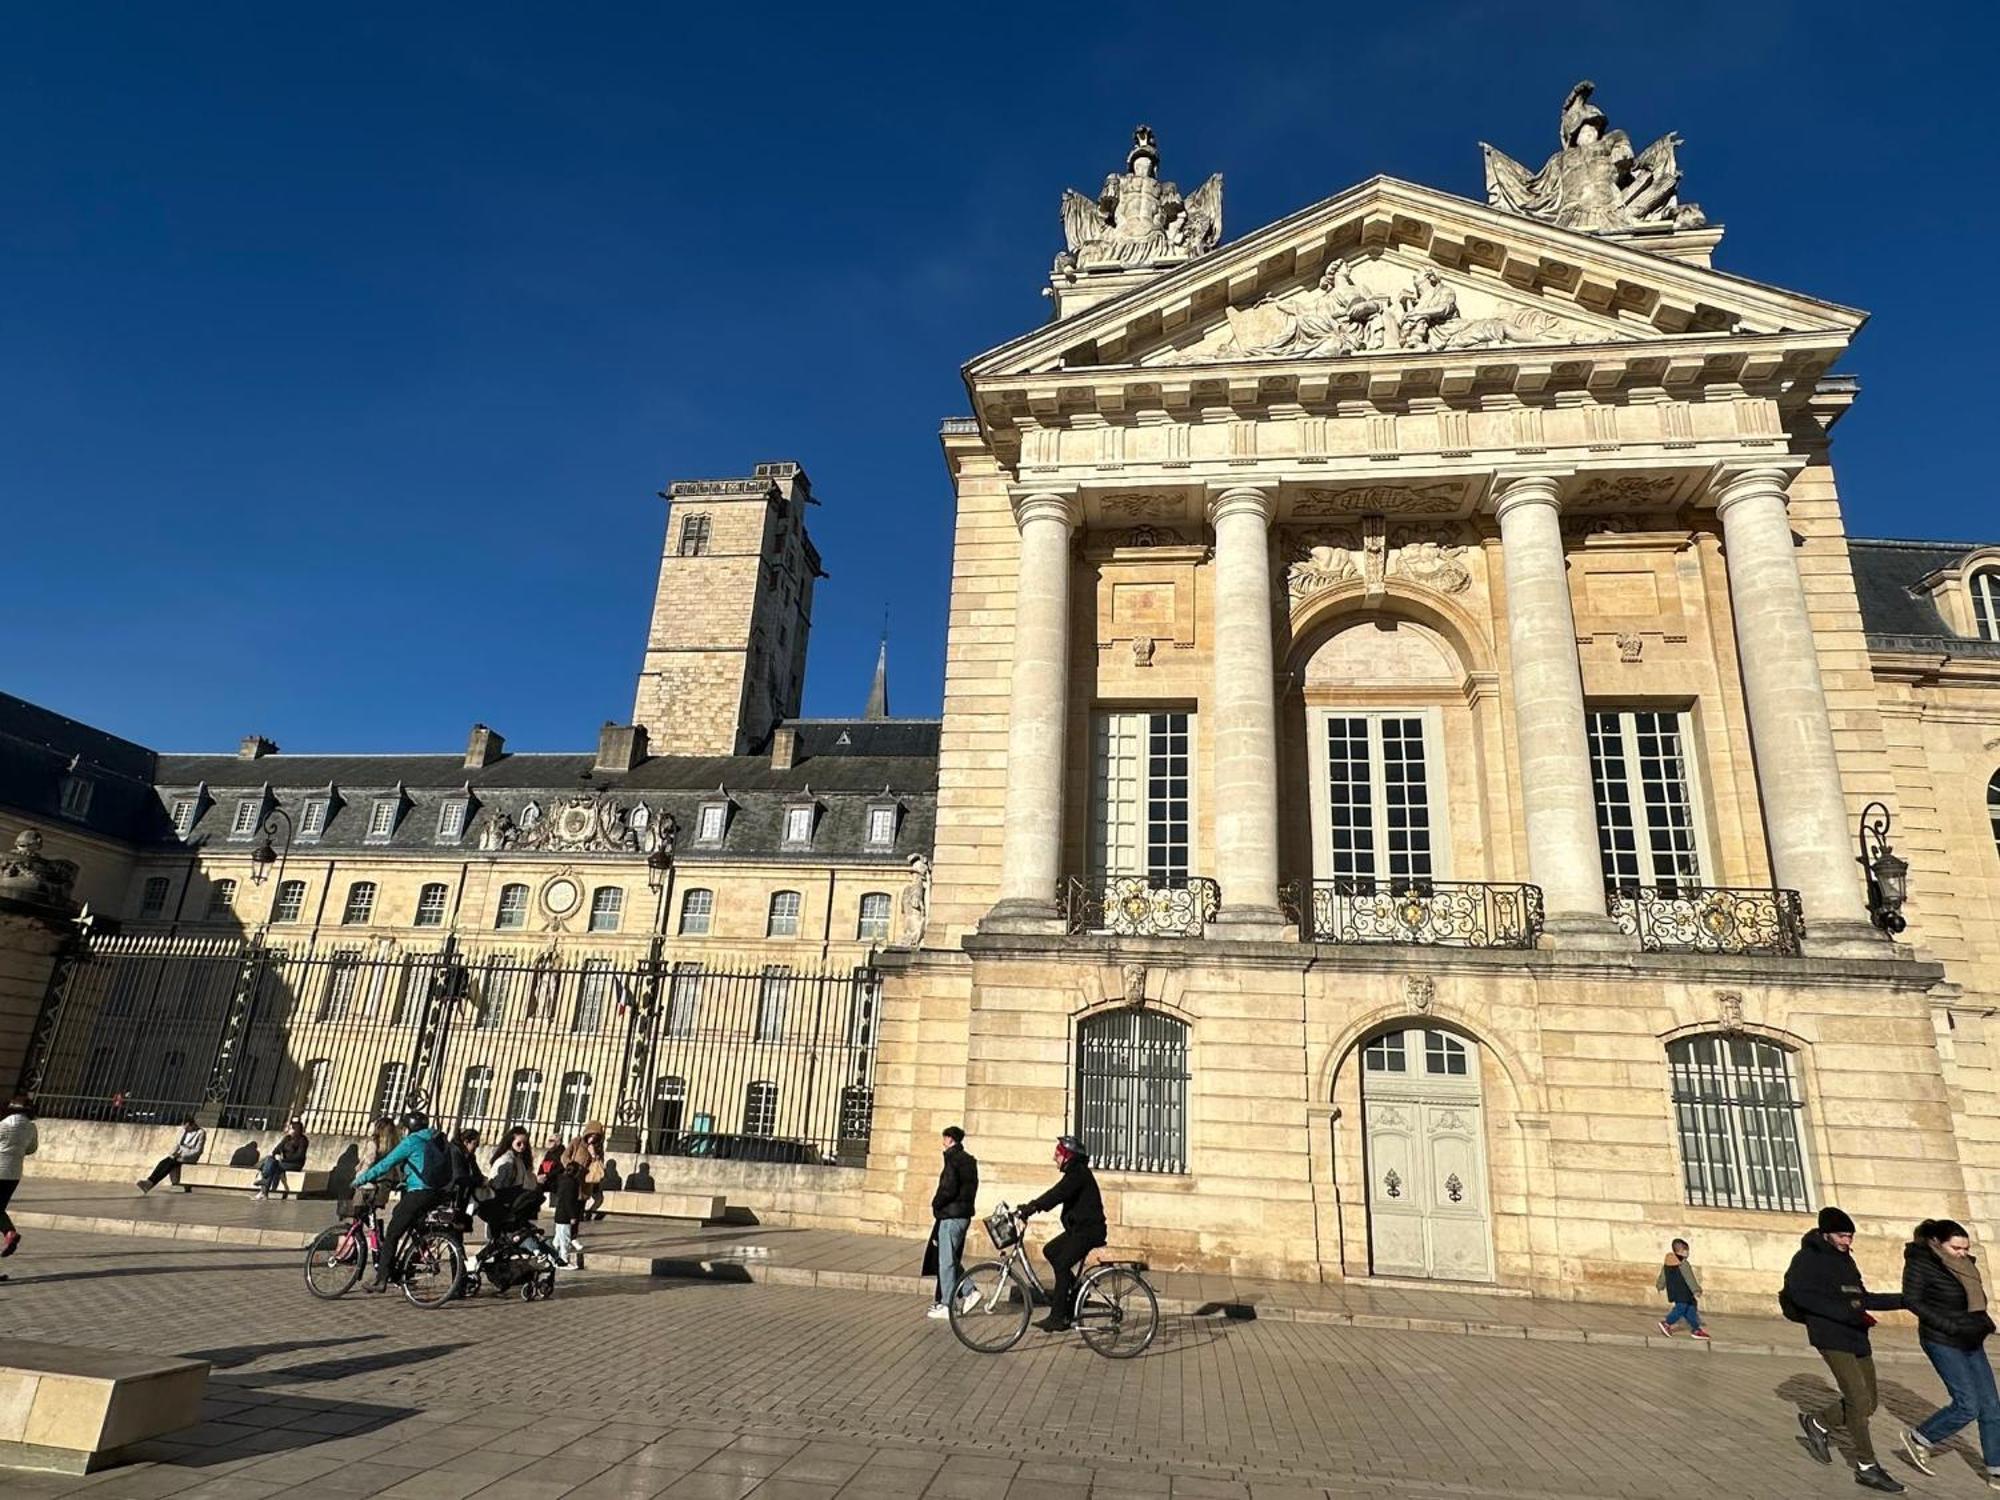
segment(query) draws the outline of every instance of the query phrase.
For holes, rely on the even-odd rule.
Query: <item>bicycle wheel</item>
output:
[[[349,1223],[340,1223],[323,1230],[309,1245],[305,1253],[304,1274],[307,1288],[314,1296],[328,1300],[340,1297],[357,1283],[366,1267],[368,1253],[364,1236]]]
[[[1110,1267],[1087,1280],[1079,1294],[1075,1324],[1085,1343],[1098,1354],[1113,1359],[1133,1358],[1149,1347],[1157,1333],[1159,1318],[1157,1299],[1152,1289],[1137,1272],[1125,1267]]]
[[[428,1309],[442,1306],[457,1290],[464,1274],[464,1252],[455,1237],[443,1231],[418,1229],[408,1236],[401,1264],[403,1287],[407,1299],[414,1305]]]
[[[1026,1333],[1032,1313],[1032,1301],[1029,1291],[1009,1266],[1000,1262],[983,1262],[966,1269],[955,1292],[948,1313],[953,1334],[968,1348],[980,1353],[998,1353],[1012,1347]]]

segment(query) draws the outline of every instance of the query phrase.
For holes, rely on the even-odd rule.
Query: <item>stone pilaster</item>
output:
[[[1607,914],[1588,749],[1582,682],[1558,507],[1558,477],[1541,473],[1516,476],[1504,482],[1494,509],[1501,529],[1519,777],[1532,878],[1542,888],[1549,934],[1560,943],[1602,946],[1623,944]]]
[[[1215,752],[1215,871],[1223,899],[1214,935],[1250,939],[1278,936],[1285,924],[1277,905],[1277,750],[1270,529],[1275,507],[1270,493],[1253,487],[1231,487],[1215,497],[1209,509],[1215,535],[1214,673],[1212,735]]]
[[[1801,894],[1810,948],[1823,952],[1881,952],[1882,938],[1868,922],[1854,836],[1843,795],[1833,731],[1787,509],[1788,472],[1776,466],[1748,468],[1725,475],[1717,502],[1758,784],[1774,883]]]
[[[1061,851],[1069,658],[1070,541],[1079,516],[1072,497],[1038,492],[1016,500],[1014,508],[1020,535],[1020,560],[1017,574],[1004,820],[999,897],[982,926],[1039,927],[1056,923]]]

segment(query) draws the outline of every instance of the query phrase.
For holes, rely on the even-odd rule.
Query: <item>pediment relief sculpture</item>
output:
[[[1670,131],[1636,155],[1624,130],[1609,130],[1606,113],[1591,100],[1596,85],[1586,80],[1575,85],[1565,100],[1559,124],[1560,148],[1536,173],[1492,146],[1482,142],[1488,202],[1496,208],[1589,233],[1649,228],[1694,230],[1708,222],[1697,204],[1680,202],[1676,193],[1682,176],[1675,155],[1682,138]]]
[[[1071,188],[1064,191],[1061,208],[1067,248],[1055,258],[1056,273],[1172,265],[1190,260],[1211,250],[1221,237],[1222,176],[1214,173],[1198,190],[1184,198],[1175,183],[1158,178],[1159,152],[1154,131],[1143,123],[1136,129],[1124,172],[1109,174],[1095,199]]]
[[[1505,302],[1482,289],[1454,284],[1432,265],[1409,268],[1387,259],[1368,261],[1335,259],[1326,266],[1314,285],[1272,293],[1246,308],[1228,308],[1225,322],[1191,345],[1165,354],[1158,363],[1179,364],[1231,359],[1313,359],[1396,352],[1461,350],[1517,345],[1619,341],[1631,335],[1568,318],[1548,309]]]
[[[1294,495],[1290,512],[1297,520],[1339,515],[1362,515],[1374,513],[1445,514],[1458,510],[1465,501],[1465,486],[1460,482],[1402,485],[1359,485],[1336,489],[1308,489]]]

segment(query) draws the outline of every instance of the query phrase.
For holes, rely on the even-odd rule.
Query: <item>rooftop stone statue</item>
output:
[[[1124,173],[1109,173],[1095,201],[1073,188],[1063,191],[1062,214],[1067,247],[1055,260],[1058,273],[1169,264],[1193,259],[1213,248],[1221,236],[1222,177],[1218,172],[1184,200],[1176,184],[1158,179],[1159,151],[1154,131],[1142,123],[1136,130]]]
[[[1535,173],[1497,148],[1482,142],[1488,201],[1494,207],[1587,232],[1623,231],[1646,228],[1695,229],[1707,222],[1698,204],[1678,202],[1677,189],[1682,176],[1674,152],[1682,138],[1669,131],[1635,156],[1625,131],[1608,129],[1607,115],[1591,101],[1595,85],[1587,80],[1574,85],[1565,101],[1560,122],[1561,148]]]

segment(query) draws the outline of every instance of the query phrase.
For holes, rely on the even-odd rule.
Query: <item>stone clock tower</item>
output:
[[[633,722],[647,731],[649,751],[654,755],[723,756],[759,751],[777,722],[799,713],[815,579],[821,576],[819,555],[807,535],[804,509],[813,502],[807,475],[795,461],[759,462],[750,477],[673,482],[661,496],[668,502],[666,539],[645,653],[637,685]]]

